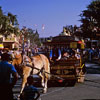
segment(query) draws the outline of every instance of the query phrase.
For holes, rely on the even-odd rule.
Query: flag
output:
[[[42,25],[42,30],[46,29],[45,28],[45,25],[43,23]]]

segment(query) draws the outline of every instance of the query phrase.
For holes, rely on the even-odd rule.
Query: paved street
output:
[[[42,94],[42,98],[41,96],[42,100],[100,100],[100,76],[91,75],[87,74],[89,75],[86,75],[86,81],[84,83],[80,84],[79,83],[77,84],[73,87],[62,87],[56,88],[56,87],[52,89],[50,89],[48,93],[43,95]],[[50,91],[51,90],[53,91]]]
[[[87,72],[85,78],[85,82],[83,83],[78,83],[73,87],[66,86],[64,87],[51,87],[49,88],[47,93],[45,94],[41,94],[41,100],[100,100],[100,68],[99,68],[100,66],[96,64],[87,63],[86,65],[87,67]],[[19,93],[20,80],[16,85],[14,89],[14,93],[17,94],[15,93]]]

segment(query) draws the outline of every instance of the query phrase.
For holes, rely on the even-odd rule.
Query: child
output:
[[[20,97],[21,100],[37,100],[39,98],[40,94],[37,89],[37,88],[33,86],[33,77],[31,76],[30,75],[27,79],[27,85],[24,89]]]

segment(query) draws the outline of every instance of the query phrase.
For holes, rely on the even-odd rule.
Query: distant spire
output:
[[[35,33],[38,34],[37,28]]]

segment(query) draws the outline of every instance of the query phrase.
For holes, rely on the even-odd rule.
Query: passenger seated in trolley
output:
[[[75,55],[76,58],[79,59],[81,58],[80,52],[76,52]]]
[[[53,47],[50,52],[49,58],[50,56],[50,61],[55,61],[53,62],[58,61],[61,59],[61,52],[60,48]]]
[[[63,52],[63,56],[62,56],[61,60],[67,60],[70,56],[69,52],[65,51],[67,52]]]

